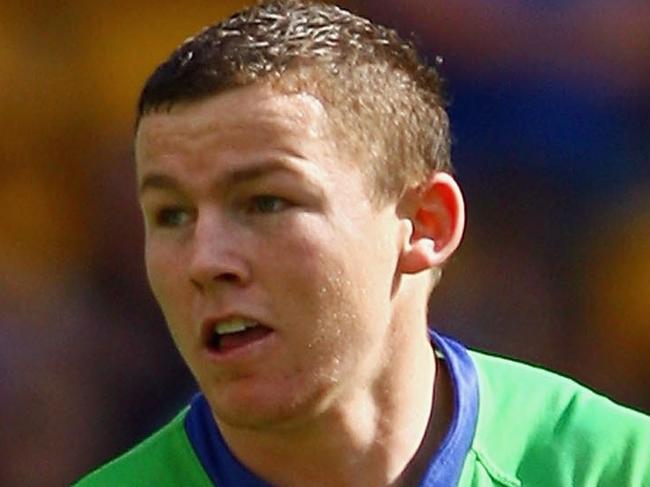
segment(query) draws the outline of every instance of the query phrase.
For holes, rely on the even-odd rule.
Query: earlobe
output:
[[[408,196],[411,200],[404,223],[407,229],[402,248],[399,264],[399,268],[402,272],[410,274],[417,273],[443,264],[453,253],[459,245],[462,238],[465,222],[465,213],[463,197],[458,185],[451,175],[440,172],[433,175],[427,183],[417,188]]]

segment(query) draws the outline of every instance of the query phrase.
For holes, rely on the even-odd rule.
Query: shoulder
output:
[[[650,418],[640,413],[616,404],[569,379],[539,368],[500,358],[474,352],[470,352],[477,371],[479,386],[479,417],[472,453],[482,466],[506,477],[520,479],[526,485],[650,485]]]
[[[74,487],[97,487],[121,485],[146,485],[169,486],[185,484],[196,485],[211,485],[194,452],[184,429],[184,420],[187,413],[187,408],[166,425],[134,448],[91,473],[78,482]]]

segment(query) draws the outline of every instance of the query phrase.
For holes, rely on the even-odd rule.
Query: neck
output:
[[[288,487],[309,485],[316,487],[369,485],[382,486],[413,485],[411,478],[419,478],[428,461],[422,462],[419,457],[428,460],[448,423],[432,414],[432,403],[434,395],[435,362],[432,348],[423,327],[410,334],[401,334],[396,349],[399,353],[387,360],[387,366],[371,387],[359,389],[337,401],[323,413],[303,424],[285,428],[258,430],[231,429],[228,425],[219,424],[222,433],[235,456],[252,471],[274,485]],[[438,393],[437,402],[448,402]],[[426,445],[422,447],[426,435]]]

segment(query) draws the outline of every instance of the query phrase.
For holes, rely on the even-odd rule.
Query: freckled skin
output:
[[[386,372],[396,351],[391,320],[396,312],[393,291],[402,235],[394,203],[376,209],[369,199],[366,180],[351,157],[327,137],[325,110],[314,97],[302,94],[283,95],[264,85],[254,85],[143,117],[136,138],[137,171],[140,182],[152,173],[163,174],[174,182],[173,186],[148,188],[140,194],[146,226],[146,263],[149,280],[177,346],[207,398],[219,422],[234,428],[273,428],[306,422],[363,390],[371,389]],[[257,318],[275,331],[259,349],[232,363],[215,364],[207,359],[201,333],[202,320],[223,313],[232,313]],[[250,181],[229,182],[227,174],[255,165],[262,167],[273,161],[289,170],[270,172]],[[258,208],[256,198],[265,194],[280,198],[277,208]],[[170,221],[161,217],[161,209],[179,207]]]

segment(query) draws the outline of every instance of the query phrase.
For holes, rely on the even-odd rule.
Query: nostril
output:
[[[240,276],[235,273],[226,272],[228,273],[221,273],[214,275],[212,279],[208,280],[190,279],[192,283],[197,289],[201,290],[213,284],[219,283],[236,284],[240,283],[242,280]]]
[[[203,291],[203,290],[220,283],[225,284],[232,284],[236,285],[242,282],[242,277],[235,273],[226,272],[228,273],[220,273],[215,275],[210,279],[205,280],[203,279],[190,279],[192,284],[199,290]]]

